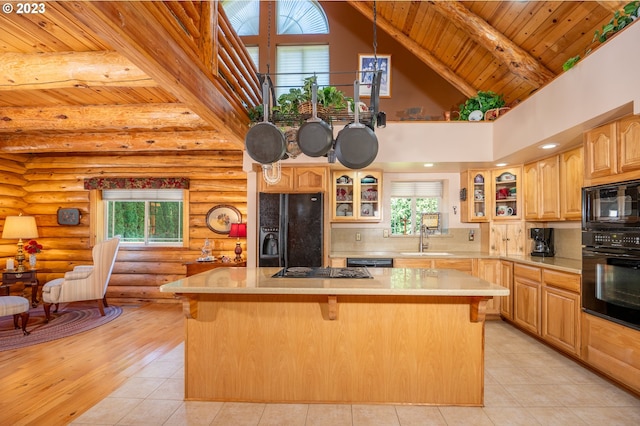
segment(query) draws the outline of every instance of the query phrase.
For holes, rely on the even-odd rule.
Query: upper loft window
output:
[[[222,3],[231,24],[238,36],[246,36],[259,35],[259,24],[260,0],[227,0]]]
[[[328,20],[324,11],[317,1],[281,0],[277,2],[277,34],[329,34],[329,29]]]
[[[294,0],[278,0],[276,4],[277,34],[282,35],[321,34],[329,34],[328,20],[321,5],[316,1],[310,0],[306,1]],[[234,29],[239,36],[254,36],[259,35],[260,23],[260,6],[270,7],[268,3],[257,0],[225,0],[222,4],[227,15]]]

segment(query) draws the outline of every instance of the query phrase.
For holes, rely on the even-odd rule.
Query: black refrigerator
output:
[[[259,266],[296,267],[294,266],[323,267],[323,193],[285,194],[259,193],[259,240],[258,244],[259,260]]]

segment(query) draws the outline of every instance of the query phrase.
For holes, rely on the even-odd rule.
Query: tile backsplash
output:
[[[353,252],[362,254],[380,252],[414,252],[419,250],[419,236],[400,236],[384,237],[385,228],[356,227],[352,228],[331,228],[331,252]],[[478,228],[450,228],[447,235],[433,235],[428,237],[429,251],[481,252],[481,240],[482,236]],[[546,226],[554,229],[555,256],[577,260],[581,259],[581,231],[579,222],[565,222],[555,224],[547,222]],[[527,225],[527,236],[524,249],[525,254],[529,254],[531,250],[531,241],[528,230],[532,226],[544,226],[538,223]],[[470,232],[474,232],[473,241],[468,240]]]

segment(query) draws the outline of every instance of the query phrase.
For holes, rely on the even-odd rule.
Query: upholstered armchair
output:
[[[65,274],[64,278],[58,278],[48,282],[43,286],[42,297],[47,323],[50,318],[50,309],[52,304],[56,305],[54,313],[58,311],[58,303],[66,303],[80,301],[90,301],[95,300],[102,316],[105,316],[104,309],[107,304],[105,296],[108,284],[114,265],[120,242],[119,236],[97,244],[92,249],[93,265],[80,265]]]

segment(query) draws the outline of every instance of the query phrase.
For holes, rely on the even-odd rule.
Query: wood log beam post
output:
[[[534,87],[539,88],[551,81],[556,75],[524,50],[511,41],[481,18],[471,12],[459,2],[451,1],[430,1],[431,6],[444,17],[450,21],[457,27],[469,34],[471,38],[490,52],[498,59],[507,65],[511,72],[530,83]]]
[[[432,69],[463,94],[468,97],[477,96],[478,88],[474,87],[465,80],[460,77],[450,68],[416,42],[406,35],[387,20],[378,16],[376,19],[376,25],[404,46],[420,60]],[[373,21],[372,9],[368,2],[364,2],[357,0],[348,0],[349,4],[367,18]]]
[[[242,150],[244,146],[244,138],[248,129],[248,118],[242,105],[232,105],[225,93],[225,84],[212,74],[202,62],[198,53],[191,50],[186,42],[176,35],[179,28],[171,28],[156,24],[158,8],[163,7],[162,2],[60,2],[54,5],[70,13],[116,50],[135,64],[163,87],[187,105],[204,120],[215,128],[228,133],[228,138]]]
[[[157,83],[132,63],[117,52],[98,52],[31,53],[27,54],[8,52],[0,53],[0,75],[2,79],[0,83],[0,91],[19,90],[36,90],[87,87],[157,87]]]
[[[205,151],[213,150],[222,151],[239,151],[237,145],[232,143],[216,130],[170,131],[162,131],[142,130],[144,131],[100,132],[90,131],[59,134],[25,133],[15,133],[5,136],[0,136],[0,153],[26,154],[32,152],[34,145],[45,152],[70,153],[93,153],[97,151],[112,152],[132,152],[142,153],[146,152]]]

